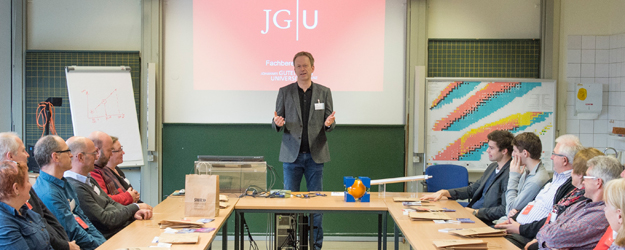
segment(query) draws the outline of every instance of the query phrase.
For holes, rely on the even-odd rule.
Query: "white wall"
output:
[[[96,50],[139,51],[141,47],[141,0],[108,0],[104,1],[94,0],[84,0],[80,1],[70,0],[29,0],[27,4],[27,50]]]
[[[566,93],[566,97],[559,100],[559,108],[560,114],[566,114],[566,127],[564,132],[580,136],[583,146],[595,147],[601,150],[608,146],[615,147],[620,150],[625,150],[625,143],[608,135],[614,126],[625,127],[625,104],[623,100],[625,88],[625,27],[625,20],[621,13],[625,12],[625,5],[623,1],[605,0],[586,1],[582,0],[567,0],[561,2],[560,39],[560,72],[558,72],[560,83],[559,89],[561,93]],[[602,114],[596,119],[580,119],[573,113],[575,83],[598,83],[603,84],[604,97]]]
[[[4,1],[0,1],[0,89],[4,90],[0,92],[0,118],[0,131],[11,131],[11,80],[11,58],[12,60],[11,51],[11,1]]]
[[[489,39],[540,38],[540,0],[525,0],[521,1],[515,0],[432,0],[428,2],[428,38],[474,38]]]

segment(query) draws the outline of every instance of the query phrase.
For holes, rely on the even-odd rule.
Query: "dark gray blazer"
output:
[[[505,194],[507,189],[507,185],[509,177],[509,168],[511,160],[509,160],[502,168],[496,176],[492,184],[487,189],[484,198],[483,206],[479,210],[477,217],[488,225],[492,225],[492,221],[499,219],[501,217],[506,215],[506,203]],[[496,162],[489,165],[481,178],[477,181],[466,187],[452,189],[448,190],[451,196],[451,199],[472,199],[468,206],[469,208],[482,197],[482,193],[485,187],[486,182],[489,177],[497,168],[498,164]]]
[[[301,137],[303,129],[301,107],[298,92],[298,86],[296,82],[280,88],[276,103],[276,111],[278,115],[284,117],[286,124],[282,127],[277,127],[272,118],[272,126],[278,133],[284,128],[279,158],[280,162],[286,162],[290,163],[294,162],[297,158],[302,140]],[[324,123],[327,117],[331,115],[333,111],[333,103],[330,89],[322,85],[313,82],[311,103],[308,122],[308,138],[312,159],[317,163],[324,163],[330,161],[330,157],[326,134],[334,129],[336,122],[332,124],[329,128],[325,127]],[[315,110],[314,104],[320,102],[325,104],[325,110]]]
[[[134,215],[140,208],[135,204],[130,204],[126,206],[120,204],[111,199],[100,187],[94,179],[89,177],[92,186],[88,185],[70,177],[66,178],[68,182],[74,189],[77,194],[81,209],[96,228],[108,239],[134,221]],[[94,187],[99,189],[99,195],[94,191]]]

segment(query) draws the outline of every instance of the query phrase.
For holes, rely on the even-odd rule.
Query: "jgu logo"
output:
[[[291,28],[291,22],[294,20],[288,19],[283,19],[280,24],[277,18],[287,16],[291,16],[291,11],[287,9],[282,9],[273,13],[272,21],[274,26],[280,29],[287,29]],[[318,10],[314,10],[314,20],[313,25],[308,25],[307,12],[308,11],[304,10],[302,12],[303,18],[302,23],[304,28],[309,29],[316,29],[318,22]],[[270,22],[270,18],[272,10],[268,9],[264,10],[266,18],[265,30],[261,30],[261,34],[266,34],[269,32]],[[295,9],[296,17],[296,22],[295,26],[296,30],[296,41],[300,40],[299,39],[299,0],[297,0],[296,11]]]

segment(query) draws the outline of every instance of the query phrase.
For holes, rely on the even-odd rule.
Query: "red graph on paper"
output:
[[[88,118],[92,120],[92,123],[95,123],[103,119],[108,120],[114,118],[118,118],[120,119],[125,117],[125,114],[121,112],[119,103],[119,99],[117,93],[117,89],[114,89],[111,93],[101,100],[97,99],[90,99],[89,91],[85,90],[80,92],[85,94],[87,98],[87,102]]]

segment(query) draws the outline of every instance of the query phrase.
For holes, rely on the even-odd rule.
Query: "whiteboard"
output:
[[[94,131],[102,131],[112,136],[118,137],[124,149],[124,163],[119,166],[140,166],[144,165],[138,122],[129,67],[81,67],[66,67],[66,74],[74,136],[87,136]]]
[[[426,88],[426,101],[425,105],[426,119],[426,158],[427,165],[440,164],[452,164],[464,166],[473,171],[484,171],[490,162],[486,151],[488,144],[487,134],[495,130],[508,130],[515,135],[524,132],[533,132],[538,135],[542,143],[542,152],[541,159],[546,169],[552,171],[551,153],[555,145],[556,85],[556,80],[528,79],[475,79],[428,78]]]

